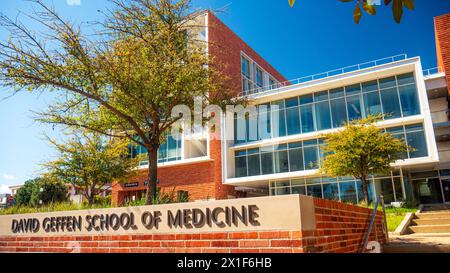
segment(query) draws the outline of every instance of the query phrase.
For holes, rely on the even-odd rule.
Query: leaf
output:
[[[359,4],[357,4],[353,14],[354,20],[356,24],[359,24],[360,19],[362,14],[361,12],[361,8],[360,10]]]
[[[364,2],[362,4],[363,8],[367,13],[371,15],[375,15],[376,13],[376,9],[374,5],[366,4],[368,3]]]
[[[403,5],[410,10],[414,10],[414,0],[403,0]]]
[[[295,0],[288,0],[289,4],[291,8],[294,6]]]
[[[384,3],[386,6],[390,4],[391,0],[384,0]]]
[[[393,0],[392,10],[393,12],[394,18],[397,23],[400,23],[402,17],[403,9],[402,0]]]

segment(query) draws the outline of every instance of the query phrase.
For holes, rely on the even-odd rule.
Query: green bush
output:
[[[47,179],[41,178],[36,181],[33,187],[29,205],[34,206],[40,205],[39,202],[41,200],[43,205],[54,203],[60,203],[64,202],[68,200],[68,194],[67,187],[61,182],[55,181],[51,181]]]
[[[35,185],[35,184],[40,178],[30,180],[26,181],[22,187],[18,189],[17,193],[14,197],[14,201],[15,205],[20,206],[25,206],[30,204],[30,201],[33,189]]]

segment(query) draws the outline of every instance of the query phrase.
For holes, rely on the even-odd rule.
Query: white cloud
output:
[[[6,180],[15,180],[15,176],[13,175],[6,174],[2,174],[2,178]]]
[[[81,4],[81,0],[66,0],[66,3],[70,6],[80,6]]]
[[[11,191],[8,186],[4,185],[0,185],[0,194],[11,194]]]

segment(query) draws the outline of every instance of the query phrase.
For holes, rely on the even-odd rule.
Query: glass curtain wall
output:
[[[268,110],[260,110],[259,113],[268,111],[264,121],[259,118],[253,119],[262,122],[266,122],[268,130],[258,130],[258,136],[254,139],[235,139],[235,145],[258,140],[319,131],[340,127],[347,122],[356,119],[366,117],[370,114],[386,114],[385,119],[390,119],[420,114],[420,108],[416,85],[413,72],[377,80],[369,81],[334,89],[317,92],[257,106],[265,106]],[[238,129],[249,131],[249,123],[247,122],[246,128]],[[237,117],[235,117],[235,131],[238,131],[237,124]],[[277,128],[277,130],[270,130],[270,128]]]

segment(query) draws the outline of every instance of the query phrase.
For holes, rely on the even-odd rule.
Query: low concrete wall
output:
[[[369,223],[372,210],[337,202],[298,195],[240,199],[194,203],[84,211],[59,212],[44,214],[0,216],[0,252],[63,252],[67,253],[90,252],[112,253],[117,252],[146,252],[150,253],[173,252],[193,252],[197,253],[216,252],[234,253],[239,252],[264,253],[275,252],[293,253],[312,252],[357,252],[361,245]],[[91,223],[83,223],[80,230],[56,230],[56,226],[61,226],[61,222],[68,222],[60,217],[80,217],[84,219],[91,218],[95,215],[122,214],[135,215],[134,229],[119,227],[115,231],[111,228],[102,230],[86,229]],[[210,226],[206,220],[204,226],[169,226],[165,215],[195,208],[204,211],[212,211],[216,208],[223,208]],[[226,218],[226,209],[251,207],[255,208],[253,219],[247,214],[248,221],[242,218],[237,222]],[[17,222],[22,219],[36,219],[43,228],[30,232],[13,232],[13,221]],[[376,218],[376,223],[370,237],[370,241],[378,241],[381,245],[386,241],[381,229],[383,217],[380,211]],[[159,226],[150,228],[141,223],[142,215],[156,212],[161,213]],[[53,223],[53,231],[48,226],[49,221]]]

